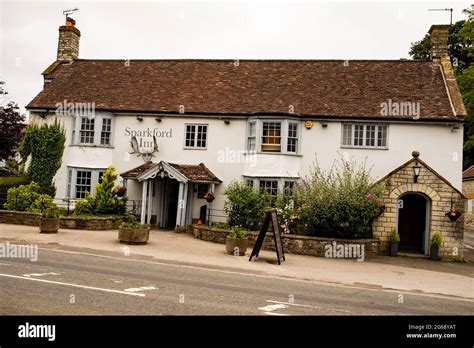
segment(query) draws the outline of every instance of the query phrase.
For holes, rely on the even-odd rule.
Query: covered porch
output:
[[[210,192],[214,192],[215,186],[222,182],[202,163],[196,165],[190,164],[176,164],[163,161],[156,163],[149,161],[126,172],[120,174],[124,180],[124,185],[128,187],[128,181],[132,180],[137,184],[141,184],[138,193],[141,193],[141,200],[140,219],[141,223],[151,224],[152,218],[156,216],[156,221],[161,228],[174,228],[192,223],[193,216],[194,196],[198,184],[205,184]]]

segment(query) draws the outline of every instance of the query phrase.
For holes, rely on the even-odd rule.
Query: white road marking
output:
[[[60,275],[60,274],[53,272],[50,272],[46,273],[35,273],[27,274],[23,274],[24,277],[40,277],[50,275]]]
[[[345,310],[333,308],[325,308],[317,306],[308,305],[292,303],[287,302],[283,302],[271,300],[267,300],[266,302],[279,304],[284,305],[294,306],[299,307],[303,307],[315,309],[325,310],[329,310],[347,313],[352,313],[352,312]]]
[[[143,286],[145,287],[133,288],[129,288],[124,290],[124,291],[129,292],[137,292],[145,290],[157,290],[159,289],[154,286]]]
[[[49,281],[51,280],[33,278],[20,276],[5,274],[0,274],[1,277],[6,277],[11,278],[28,280],[60,285],[80,288],[99,291],[115,293],[130,295],[135,296],[145,297],[145,294],[137,293],[133,293],[117,290],[101,288],[87,286],[69,283],[60,282],[56,281]]]
[[[264,313],[268,315],[281,316],[288,316],[288,314],[285,314],[273,312],[266,312]]]
[[[138,260],[108,256],[97,254],[73,251],[44,248],[37,248],[40,250],[44,250],[52,252],[65,253],[80,255],[84,255],[121,261],[126,261],[140,263],[161,265],[171,267],[195,269],[206,271],[249,276],[267,279],[277,279],[295,282],[299,282],[333,287],[344,288],[357,289],[366,291],[385,292],[400,294],[406,294],[416,296],[435,298],[474,303],[474,299],[470,298],[432,293],[427,293],[412,291],[398,289],[384,288],[379,288],[375,289],[367,287],[364,287],[347,284],[318,280],[309,280],[286,277],[276,275],[272,276],[268,276],[249,273],[207,268],[203,267],[154,261],[148,261]],[[175,260],[171,260],[169,261],[176,262]]]
[[[280,309],[288,308],[288,306],[287,305],[279,304],[275,304],[273,305],[269,305],[262,307],[258,307],[258,309],[267,312],[271,312],[275,310]]]

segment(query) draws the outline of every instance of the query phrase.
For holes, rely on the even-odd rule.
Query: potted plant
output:
[[[390,233],[388,237],[390,244],[390,256],[394,256],[393,257],[397,256],[398,250],[398,245],[400,241],[400,237],[398,233],[395,228],[392,228]]]
[[[436,261],[440,260],[439,253],[439,249],[442,243],[442,236],[441,232],[437,231],[432,234],[430,241],[430,259]]]
[[[215,196],[213,192],[209,191],[204,195],[204,199],[208,202],[211,203],[215,198]]]
[[[57,233],[59,229],[59,225],[60,221],[59,216],[59,212],[57,208],[53,207],[49,207],[49,208],[43,210],[40,220],[39,229],[40,227],[40,233]]]
[[[119,227],[119,231],[118,238],[120,243],[142,245],[148,243],[149,237],[150,226],[145,224],[141,224],[134,215],[129,214],[125,216],[124,221]]]
[[[454,221],[458,220],[458,218],[463,214],[460,211],[453,208],[448,213],[447,211],[446,216],[451,220],[449,221]]]
[[[226,240],[226,250],[227,254],[237,256],[244,256],[246,252],[248,245],[248,237],[246,233],[242,231],[241,227],[239,226],[237,227],[233,227],[230,234],[227,235]]]
[[[117,197],[122,197],[126,194],[126,190],[127,191],[125,187],[116,186],[114,190],[115,193]]]

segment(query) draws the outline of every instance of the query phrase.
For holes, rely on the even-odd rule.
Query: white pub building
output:
[[[431,26],[432,59],[427,61],[389,60],[93,60],[78,58],[80,33],[73,19],[67,18],[65,25],[60,27],[57,59],[43,72],[44,88],[27,106],[31,122],[53,122],[56,117],[63,123],[67,133],[66,147],[62,166],[56,175],[57,199],[80,199],[88,192],[93,193],[100,176],[110,164],[114,165],[131,200],[141,201],[141,221],[169,228],[193,223],[200,218],[200,208],[205,205],[204,194],[209,191],[216,193],[212,208],[222,211],[225,199],[224,190],[233,180],[245,181],[274,195],[292,187],[293,183],[306,175],[316,159],[322,168],[329,169],[340,156],[360,163],[366,160],[375,179],[384,181],[386,189],[385,212],[374,224],[374,236],[385,242],[391,227],[397,227],[407,247],[428,254],[428,237],[435,229],[443,232],[445,252],[462,242],[462,223],[449,221],[444,214],[454,206],[463,210],[462,173],[463,121],[466,114],[447,52],[448,25]],[[404,200],[404,211],[397,210],[397,202]],[[418,150],[421,155],[412,157],[413,150]]]

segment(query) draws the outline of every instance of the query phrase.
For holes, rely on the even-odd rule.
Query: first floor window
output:
[[[251,122],[249,123],[248,124],[248,131],[247,146],[247,150],[250,151],[255,151],[256,149],[256,122]]]
[[[80,143],[83,144],[93,144],[94,142],[94,119],[90,119],[86,117],[82,117],[81,119],[80,138]]]
[[[110,145],[111,131],[112,119],[110,118],[103,118],[102,121],[102,127],[100,144],[103,145]]]
[[[262,152],[281,152],[281,122],[263,122],[262,141]]]
[[[185,142],[185,147],[190,148],[206,148],[207,144],[207,125],[188,124],[186,125]]]
[[[84,145],[91,145],[108,147],[112,145],[113,141],[113,137],[114,119],[113,115],[109,113],[105,114],[99,114],[94,114],[94,117],[89,117],[76,115],[72,121],[72,134],[71,144]]]
[[[77,173],[76,180],[75,193],[76,191],[75,197],[80,199],[82,198],[86,198],[86,193],[91,192],[91,176],[92,172],[87,170],[78,170]]]
[[[287,150],[287,152],[293,153],[297,153],[298,139],[298,124],[296,123],[289,123],[288,126]]]
[[[373,148],[387,148],[387,133],[388,125],[369,123],[371,124],[351,124],[347,123],[343,124],[342,137],[342,146],[354,147]]]
[[[270,196],[275,197],[277,196],[278,190],[278,180],[260,180],[260,188],[261,192],[267,192]]]

